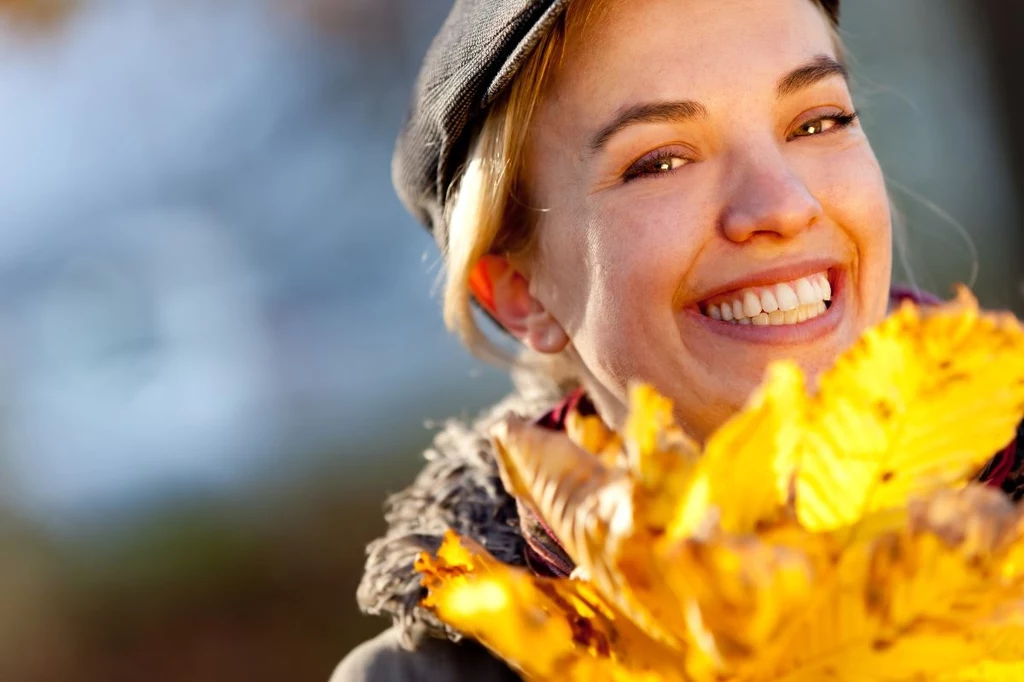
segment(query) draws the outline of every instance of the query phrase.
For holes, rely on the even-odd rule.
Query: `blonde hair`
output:
[[[453,182],[446,205],[450,207],[447,217],[448,231],[445,258],[447,277],[443,298],[443,313],[446,326],[477,356],[501,364],[514,364],[518,359],[502,350],[481,330],[473,310],[470,280],[476,264],[487,254],[498,253],[510,256],[526,256],[534,246],[539,210],[530,208],[522,183],[529,129],[546,86],[558,64],[567,40],[579,36],[598,8],[609,0],[570,0],[569,6],[534,49],[505,94],[493,104],[476,134],[461,175]],[[838,58],[844,60],[843,42],[833,23],[829,19]]]
[[[492,105],[476,136],[463,171],[446,203],[449,207],[446,256],[447,280],[444,292],[443,309],[446,326],[460,337],[463,343],[478,356],[507,363],[512,360],[481,331],[471,305],[470,276],[478,261],[489,253],[525,254],[534,242],[536,216],[523,197],[521,183],[529,128],[544,88],[564,45],[569,8],[530,55],[506,93]]]

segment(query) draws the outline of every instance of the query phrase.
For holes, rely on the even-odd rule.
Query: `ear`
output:
[[[534,351],[551,354],[562,351],[569,342],[568,336],[562,327],[544,307],[542,303],[531,295],[529,280],[511,264],[506,257],[497,255],[485,255],[478,262],[471,273],[469,285],[475,298],[507,331]]]

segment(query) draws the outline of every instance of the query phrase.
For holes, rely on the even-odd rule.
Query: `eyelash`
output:
[[[647,154],[634,162],[630,166],[623,175],[623,182],[627,183],[642,178],[668,174],[679,169],[653,170],[659,164],[676,159],[682,159],[686,162],[682,167],[687,165],[692,161],[672,148],[663,148]],[[855,111],[847,112],[846,111],[811,119],[799,125],[797,129],[803,128],[826,121],[831,121],[834,125],[826,130],[805,134],[791,134],[790,139],[794,139],[831,134],[848,128],[858,120],[859,116]]]
[[[674,159],[682,159],[686,161],[683,165],[688,165],[690,160],[676,149],[672,148],[663,148],[649,153],[634,162],[630,166],[623,175],[623,182],[629,182],[641,178],[669,173],[677,169],[669,169],[660,171],[655,169],[658,165]]]
[[[858,114],[855,110],[850,112],[843,112],[815,118],[800,124],[797,128],[801,128],[824,121],[831,121],[835,123],[834,127],[824,131],[805,135],[794,135],[794,137],[807,137],[830,133],[836,131],[842,130],[849,127],[858,120]]]

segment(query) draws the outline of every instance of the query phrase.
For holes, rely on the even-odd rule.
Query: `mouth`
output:
[[[786,347],[819,342],[835,334],[843,327],[849,302],[847,294],[849,273],[846,266],[831,262],[818,261],[791,266],[783,266],[731,284],[698,303],[685,307],[685,317],[715,336],[745,343]]]
[[[698,304],[701,314],[714,321],[741,326],[787,326],[803,324],[825,314],[832,307],[833,291],[836,275],[830,270],[824,270],[795,279],[740,289],[712,297]]]

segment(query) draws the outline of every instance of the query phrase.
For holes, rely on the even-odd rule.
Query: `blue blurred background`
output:
[[[326,680],[332,667],[353,645],[386,625],[357,615],[353,596],[366,542],[381,531],[380,502],[414,475],[433,420],[472,413],[507,390],[507,377],[472,360],[443,329],[435,292],[440,270],[433,242],[405,213],[390,189],[389,161],[418,63],[449,5],[445,0],[0,0],[0,679],[4,682],[177,680]],[[1024,312],[1024,131],[1016,120],[1023,105],[1014,66],[1024,55],[1022,6],[993,0],[861,0],[846,2],[846,32],[865,124],[889,176],[910,244],[896,277],[945,295],[955,281],[972,281],[984,305]]]

